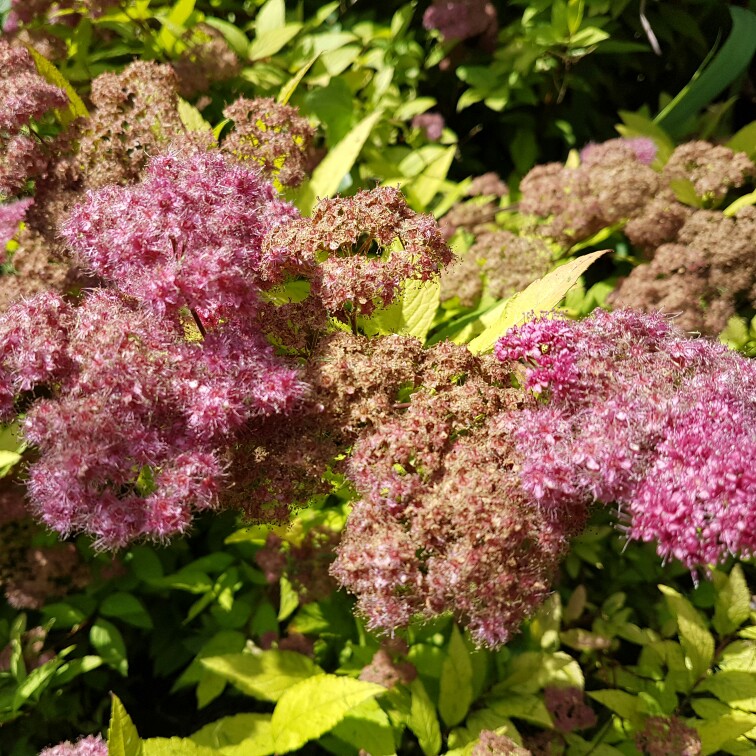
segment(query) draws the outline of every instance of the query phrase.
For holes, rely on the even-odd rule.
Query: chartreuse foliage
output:
[[[500,651],[475,650],[459,628],[449,620],[439,620],[434,626],[410,630],[408,658],[419,672],[415,680],[388,689],[353,677],[377,649],[377,641],[359,631],[356,639],[345,631],[351,623],[333,611],[332,599],[298,608],[289,623],[289,629],[319,634],[324,644],[339,655],[340,666],[332,673],[299,652],[247,648],[235,653],[202,656],[199,665],[250,699],[250,712],[227,716],[202,727],[187,738],[140,738],[118,698],[114,698],[110,730],[110,753],[128,756],[170,753],[179,756],[211,753],[258,756],[295,751],[310,741],[318,741],[329,753],[355,753],[361,748],[377,756],[399,753],[414,740],[425,755],[470,753],[482,730],[495,730],[518,742],[544,731],[571,753],[636,754],[635,739],[649,717],[679,717],[699,734],[703,753],[749,754],[756,728],[756,619],[743,567],[736,564],[728,573],[717,571],[688,598],[672,586],[671,574],[652,568],[665,582],[650,603],[642,582],[650,570],[642,554],[629,561],[604,549],[605,564],[593,563],[591,553],[607,535],[600,527],[577,542],[571,562],[582,582],[563,595],[555,594],[526,626],[523,637]],[[598,715],[598,722],[586,731],[563,732],[544,701],[545,688],[585,688],[588,703]],[[626,589],[592,603],[592,584],[605,572],[611,575],[623,570]],[[323,647],[317,657],[328,658]]]

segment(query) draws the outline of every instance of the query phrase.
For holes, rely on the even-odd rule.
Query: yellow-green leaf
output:
[[[425,756],[436,756],[440,753],[442,741],[440,728],[434,707],[421,681],[418,677],[410,684],[411,698],[410,714],[407,724],[417,738],[420,746]]]
[[[722,211],[725,216],[731,217],[737,214],[742,209],[756,204],[756,190],[740,197],[735,200],[726,208]]]
[[[179,116],[183,125],[187,131],[192,132],[212,131],[212,127],[204,118],[198,108],[193,105],[182,98],[179,98],[178,105],[178,110]]]
[[[455,623],[454,624],[441,671],[438,709],[443,720],[447,726],[452,727],[463,721],[468,711],[473,698],[472,681],[472,665],[469,652]]]
[[[204,667],[221,676],[244,693],[261,700],[276,701],[292,686],[303,680],[323,672],[314,662],[304,655],[289,651],[270,650],[257,654],[230,654],[204,658],[199,661]]]
[[[736,564],[731,571],[729,576],[717,593],[713,623],[714,627],[720,635],[727,635],[734,631],[749,618],[750,612],[751,593],[740,564]]]
[[[142,741],[143,748],[142,756],[218,756],[219,751],[196,744],[192,740],[178,737],[169,738],[153,738]],[[261,754],[250,751],[244,753],[250,756],[267,756],[271,751]],[[232,756],[225,748],[222,752],[223,756]],[[237,756],[243,756],[240,752]]]
[[[425,210],[441,188],[453,161],[457,148],[455,144],[448,148],[407,185],[403,187],[416,207]]]
[[[750,731],[756,724],[756,717],[746,718],[741,714],[722,716],[714,720],[693,721],[692,725],[697,731],[701,740],[702,752],[703,756],[716,753],[724,743],[733,740]]]
[[[277,53],[300,32],[303,27],[302,23],[290,23],[280,28],[274,29],[256,37],[250,46],[248,56],[250,61],[258,61],[272,56]]]
[[[12,469],[23,457],[17,452],[6,450],[0,450],[0,478],[6,476]]]
[[[205,726],[190,736],[191,740],[201,746],[215,749],[216,754],[220,748],[223,756],[266,756],[275,753],[275,746],[273,742],[271,730],[271,714],[245,713],[222,718]]]
[[[720,700],[733,708],[756,713],[756,670],[750,672],[731,670],[729,671],[720,671],[703,681],[696,689],[709,691]]]
[[[382,111],[376,111],[361,120],[326,156],[314,171],[310,180],[304,185],[297,198],[296,204],[303,214],[309,214],[318,199],[332,197],[336,192],[344,176],[350,172],[354,164],[370,134],[382,115]]]
[[[277,98],[277,102],[286,105],[304,77],[317,59],[319,55],[315,55],[299,69],[299,70],[282,88],[279,93]]]
[[[377,312],[365,323],[367,332],[371,330],[371,326],[377,327],[377,332],[406,334],[415,337],[424,342],[434,320],[440,299],[440,283],[437,279],[425,282],[412,280],[406,282],[401,297],[389,307]]]
[[[185,30],[187,22],[194,11],[195,4],[195,0],[177,0],[167,15],[162,20],[162,27],[157,39],[158,45],[169,53],[173,51],[179,38]]]
[[[705,675],[713,661],[715,646],[714,639],[701,617],[689,601],[669,586],[659,585],[659,589],[664,595],[668,606],[674,615],[677,622],[681,645],[685,652],[688,665],[695,680]]]
[[[752,159],[756,158],[756,121],[753,121],[739,130],[725,145],[735,152],[744,152]]]
[[[585,255],[558,268],[529,285],[526,289],[510,298],[495,322],[482,333],[470,342],[469,347],[473,353],[481,353],[492,349],[495,342],[511,327],[526,320],[529,314],[549,311],[556,307],[568,291],[593,262],[610,250],[602,250]]]
[[[286,753],[299,748],[309,741],[319,737],[333,728],[353,709],[363,702],[387,692],[383,686],[354,679],[330,674],[321,674],[299,682],[284,692],[275,708],[271,721],[271,731],[277,754]]]
[[[136,728],[120,700],[115,694],[111,694],[112,702],[112,709],[108,735],[108,756],[143,756],[143,745]]]
[[[48,82],[64,90],[69,99],[69,104],[67,108],[55,111],[58,118],[62,125],[67,126],[78,117],[89,118],[89,113],[83,102],[67,79],[58,71],[56,67],[29,44],[26,48],[30,54],[40,75]]]

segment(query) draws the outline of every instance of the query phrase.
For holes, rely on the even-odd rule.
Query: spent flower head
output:
[[[477,644],[495,647],[505,643],[548,594],[550,579],[574,529],[580,527],[580,512],[572,511],[569,521],[548,517],[530,502],[519,483],[514,445],[500,419],[522,396],[501,386],[506,377],[492,361],[474,357],[463,347],[439,345],[426,356],[426,370],[417,377],[424,388],[413,392],[406,412],[359,439],[349,466],[348,475],[362,498],[353,506],[332,571],[341,584],[357,595],[357,606],[372,629],[391,630],[408,623],[413,617],[430,618],[449,611],[466,624]]]
[[[223,140],[221,147],[222,151],[234,157],[237,161],[258,166],[266,177],[278,180],[283,186],[297,186],[305,177],[309,149],[313,141],[315,130],[296,108],[278,103],[270,98],[247,99],[241,97],[224,109],[224,115],[234,123],[233,129]]]
[[[25,48],[12,46],[7,40],[0,38],[0,133],[16,133],[32,119],[37,119],[52,109],[66,107],[69,98],[62,89],[48,83],[38,74],[30,54]]]
[[[320,200],[311,217],[278,226],[265,240],[263,266],[269,281],[280,282],[286,273],[306,272],[313,282],[312,290],[330,313],[370,315],[376,308],[388,306],[398,295],[405,281],[412,279],[424,281],[434,277],[453,258],[432,216],[414,213],[398,189],[383,187],[361,192],[352,197]]]
[[[698,732],[693,728],[686,725],[684,721],[677,717],[650,717],[646,720],[643,730],[635,737],[637,748],[649,756],[699,756],[702,752],[702,744]]]

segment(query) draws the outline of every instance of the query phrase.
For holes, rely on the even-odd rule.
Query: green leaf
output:
[[[271,650],[256,654],[228,654],[201,659],[201,665],[223,677],[244,693],[258,699],[270,701],[278,701],[288,688],[323,671],[311,659],[296,652]]]
[[[105,663],[113,668],[125,677],[128,672],[128,663],[125,643],[119,630],[109,621],[99,618],[90,629],[90,641]]]
[[[143,746],[136,728],[120,700],[115,694],[111,694],[112,702],[112,708],[108,736],[108,756],[143,756]]]
[[[72,628],[84,622],[87,618],[87,614],[79,608],[64,602],[57,602],[49,604],[43,608],[42,612],[46,620],[54,620],[56,629],[61,629]]]
[[[715,612],[712,625],[720,635],[728,635],[732,633],[749,618],[750,612],[751,593],[740,564],[736,564],[732,569],[725,585],[718,589],[715,605]]]
[[[295,611],[299,604],[299,595],[284,574],[279,581],[280,595],[279,611],[277,617],[278,621],[282,621],[286,619]]]
[[[675,148],[675,144],[666,131],[649,118],[641,114],[628,111],[619,111],[619,115],[624,124],[615,127],[619,134],[625,138],[642,137],[652,138],[658,149],[656,162],[663,166],[668,160]]]
[[[454,623],[442,668],[440,680],[440,687],[438,707],[441,717],[447,726],[452,727],[463,721],[473,700],[472,679],[473,672],[469,652],[456,625]]]
[[[365,701],[387,692],[385,687],[375,684],[324,673],[302,681],[285,691],[278,701],[271,720],[271,727],[276,753],[286,753],[294,750],[329,731],[345,717],[347,713]]]
[[[117,592],[109,595],[104,599],[100,607],[100,613],[109,617],[114,617],[141,628],[150,629],[154,626],[151,618],[141,601],[131,594],[123,592]]]
[[[516,718],[550,729],[552,725],[552,720],[541,697],[535,695],[519,694],[508,694],[503,696],[498,696],[489,700],[489,708],[498,715],[508,718]]]
[[[720,50],[703,70],[699,70],[693,78],[681,91],[653,120],[669,131],[676,132],[683,128],[687,120],[694,116],[720,94],[747,69],[756,51],[756,14],[744,8],[729,6],[732,23],[732,28],[726,41]]]
[[[19,709],[29,700],[38,700],[42,693],[50,684],[57,671],[64,663],[64,656],[71,651],[73,647],[69,647],[52,659],[34,669],[20,681],[14,693],[12,708],[15,711]]]
[[[199,745],[216,749],[222,749],[223,756],[266,756],[275,753],[275,746],[272,738],[271,727],[271,714],[252,713],[250,714],[240,714],[223,718],[205,726],[190,736],[190,739]]]
[[[175,737],[169,738],[152,738],[142,741],[142,756],[218,756],[218,751],[214,749],[204,747],[195,743],[190,739]],[[266,752],[266,754],[260,754],[250,751],[250,756],[265,756],[273,752]],[[227,751],[222,751],[223,756],[227,756]],[[240,752],[239,756],[243,756]]]
[[[64,90],[69,99],[69,104],[67,108],[55,111],[60,123],[65,127],[78,118],[89,118],[89,112],[81,99],[69,82],[57,69],[57,68],[32,46],[28,44],[26,47],[34,62],[38,72],[47,82]]]
[[[243,60],[247,58],[249,46],[249,41],[246,35],[236,26],[224,20],[210,16],[206,16],[203,22],[221,32],[226,41],[237,56]]]
[[[569,0],[567,7],[567,24],[569,32],[572,36],[574,34],[579,30],[583,20],[585,3],[584,0]]]
[[[590,691],[587,695],[600,703],[612,711],[635,725],[641,721],[641,709],[643,702],[638,696],[619,690],[600,690],[598,691]]]
[[[726,715],[714,720],[696,720],[691,723],[698,733],[701,740],[702,754],[706,756],[713,754],[720,750],[721,746],[728,741],[735,739],[748,732],[754,727],[754,719],[747,719],[739,715]]]
[[[439,724],[434,707],[421,681],[418,677],[410,684],[411,698],[411,705],[410,714],[407,724],[415,735],[425,756],[436,756],[440,753],[442,740]]]
[[[311,179],[304,185],[303,189],[298,195],[296,203],[303,214],[310,214],[318,198],[329,198],[335,194],[344,176],[350,172],[365,143],[382,115],[382,111],[377,111],[372,113],[359,122],[326,156],[313,172]]]
[[[724,144],[729,148],[735,152],[745,152],[752,160],[756,158],[756,121],[753,121],[739,130]]]
[[[284,26],[257,36],[250,46],[248,53],[248,57],[250,61],[256,61],[271,57],[277,53],[288,43],[297,36],[304,26],[300,23],[291,23]]]
[[[526,320],[528,315],[551,310],[557,306],[567,292],[594,261],[610,250],[602,250],[588,254],[559,267],[542,278],[530,284],[526,289],[510,298],[506,306],[495,322],[469,344],[470,351],[477,353],[489,351],[498,339],[511,327]]]
[[[193,105],[182,98],[178,99],[178,113],[183,126],[189,132],[193,132],[212,131],[212,127],[204,118],[198,108]]]
[[[659,589],[664,595],[668,606],[677,621],[678,628],[681,644],[685,652],[688,664],[693,676],[696,680],[705,675],[713,661],[715,645],[713,637],[698,613],[689,601],[669,586],[659,585]]]
[[[80,675],[100,667],[103,662],[101,657],[93,655],[88,655],[68,661],[57,670],[53,683],[56,688],[64,685]]]
[[[281,104],[287,104],[304,77],[317,59],[319,55],[315,55],[301,67],[298,71],[280,90],[276,101]]]
[[[388,716],[374,699],[369,699],[354,708],[332,729],[331,734],[338,739],[354,746],[357,750],[362,749],[372,756],[390,756],[396,752],[393,730]]]
[[[365,320],[366,332],[400,333],[413,336],[424,342],[435,317],[440,298],[440,281],[434,280],[425,282],[410,280],[405,283],[401,298],[387,308],[378,311],[370,318]]]

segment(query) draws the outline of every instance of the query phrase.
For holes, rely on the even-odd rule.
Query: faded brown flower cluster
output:
[[[677,323],[682,329],[716,335],[724,329],[729,318],[741,308],[756,305],[756,207],[747,207],[731,217],[717,211],[700,210],[690,213],[672,241],[658,246],[650,262],[636,267],[610,299],[614,305],[637,308],[647,312],[658,310],[678,314]]]
[[[0,538],[2,545],[0,552],[0,582],[8,604],[16,609],[39,609],[50,599],[59,598],[72,591],[80,590],[91,581],[90,569],[80,556],[74,544],[36,545],[45,542],[43,529],[32,518],[24,503],[25,488],[13,479],[5,478],[0,481]]]
[[[276,179],[282,186],[297,186],[305,178],[308,156],[315,132],[307,119],[301,116],[295,108],[277,103],[271,98],[250,99],[240,98],[224,110],[224,115],[233,122],[234,128],[223,140],[221,149],[241,162],[251,162],[259,166],[268,179]]]
[[[463,255],[458,263],[445,269],[441,278],[441,298],[443,302],[456,296],[463,307],[473,307],[479,302],[484,292],[494,299],[502,299],[524,289],[533,281],[546,274],[551,266],[552,257],[550,249],[544,241],[536,237],[519,236],[507,230],[487,230],[480,233],[470,249]]]

